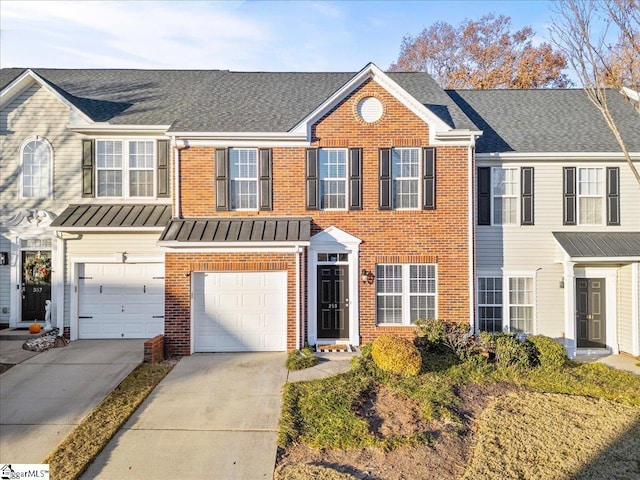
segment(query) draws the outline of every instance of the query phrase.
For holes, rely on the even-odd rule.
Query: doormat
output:
[[[347,344],[332,344],[328,345],[316,345],[316,351],[321,353],[340,352],[353,352],[351,346]]]

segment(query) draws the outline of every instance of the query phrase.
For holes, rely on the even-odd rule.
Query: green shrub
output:
[[[291,352],[287,357],[286,363],[285,365],[288,370],[299,370],[307,368],[314,366],[319,363],[319,359],[314,353],[311,347],[305,347],[305,348]]]
[[[409,376],[415,376],[420,372],[421,366],[421,356],[418,350],[410,340],[391,335],[383,335],[373,340],[371,352],[374,362],[382,371]]]
[[[531,342],[537,349],[537,355],[539,362],[542,367],[560,368],[566,364],[567,360],[566,352],[564,346],[552,338],[542,335],[535,335],[527,338],[527,341]]]
[[[527,341],[521,342],[515,335],[507,333],[498,333],[494,334],[496,362],[501,366],[529,369],[537,364],[536,350],[533,343]]]
[[[420,348],[428,350],[443,350],[443,347],[452,351],[459,359],[465,359],[472,345],[471,339],[470,326],[468,323],[451,322],[446,322],[436,319],[420,319],[415,323],[421,332],[415,342]]]

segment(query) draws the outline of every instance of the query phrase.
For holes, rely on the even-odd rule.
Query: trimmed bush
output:
[[[314,366],[319,363],[319,358],[314,354],[313,350],[309,347],[305,347],[305,348],[291,352],[288,356],[285,365],[288,370],[299,370],[307,368]]]
[[[415,343],[418,347],[424,350],[444,351],[446,349],[452,351],[458,358],[462,359],[466,358],[470,349],[473,345],[470,326],[468,323],[452,322],[447,322],[437,319],[418,319],[416,325],[420,331]]]
[[[552,338],[542,335],[536,335],[534,336],[530,336],[527,340],[536,346],[537,352],[537,356],[541,366],[544,367],[548,367],[559,368],[566,364],[567,358],[564,346]]]
[[[499,365],[507,367],[513,367],[527,369],[537,365],[536,350],[533,343],[527,341],[521,342],[515,335],[506,333],[498,333],[494,335],[496,360]]]
[[[373,359],[376,365],[383,371],[398,374],[405,376],[416,376],[420,371],[422,362],[420,353],[411,341],[407,339],[391,335],[382,335],[373,341],[371,350]]]

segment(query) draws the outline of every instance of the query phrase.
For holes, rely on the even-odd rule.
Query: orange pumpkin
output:
[[[40,332],[41,330],[41,326],[37,323],[35,322],[29,326],[29,332],[32,334],[36,334]]]

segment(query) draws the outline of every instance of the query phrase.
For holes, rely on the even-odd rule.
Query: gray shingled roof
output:
[[[59,229],[107,228],[119,229],[126,228],[163,228],[167,225],[171,218],[172,209],[170,205],[130,204],[121,205],[101,204],[93,204],[89,205],[69,205],[50,225]]]
[[[570,257],[593,257],[597,258],[614,257],[640,257],[640,232],[553,232],[554,236],[561,246]]]
[[[620,148],[601,114],[589,100],[582,89],[541,89],[532,90],[448,90],[448,94],[483,133],[476,145],[478,153],[511,152],[619,152]],[[629,151],[640,152],[640,117],[618,91],[611,90],[608,99]]]
[[[199,218],[173,219],[163,232],[160,238],[160,242],[210,243],[245,242],[288,242],[309,241],[311,230],[311,218],[306,217],[296,218],[289,217],[271,218],[260,217],[254,218],[230,217],[232,218],[213,218],[203,219]]]
[[[171,131],[210,132],[287,132],[356,74],[354,73],[308,73],[234,72],[222,70],[100,70],[33,69],[37,73],[62,95],[95,121],[132,125],[172,125]],[[427,73],[389,73],[390,77],[452,127],[461,128],[473,128],[472,123]],[[0,83],[3,88],[17,77],[24,69],[2,69]]]

